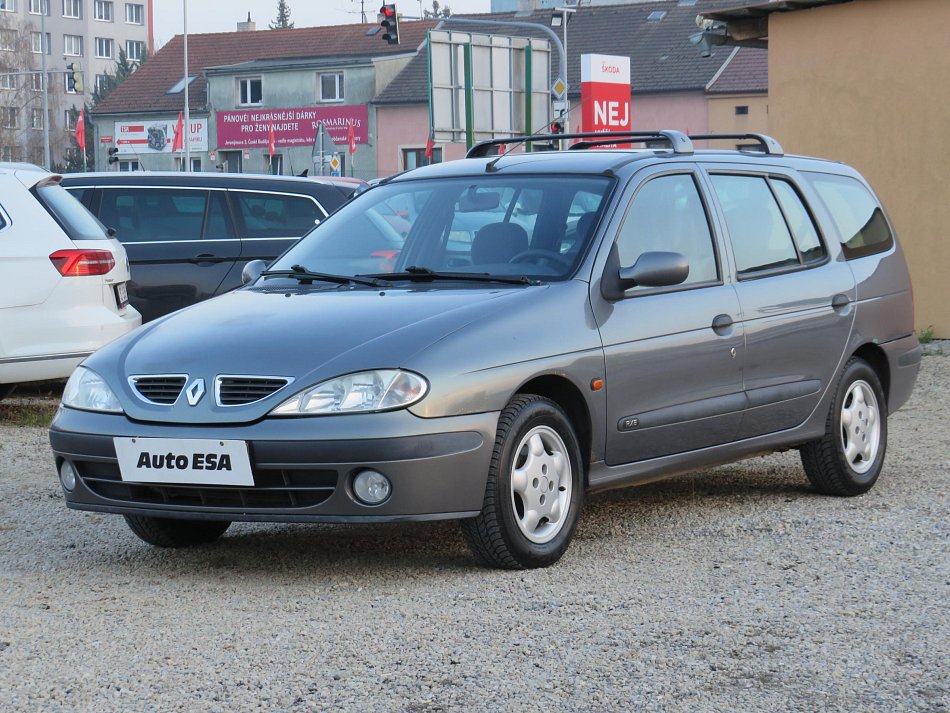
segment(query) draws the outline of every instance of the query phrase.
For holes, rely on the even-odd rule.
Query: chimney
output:
[[[252,21],[250,12],[249,11],[246,22],[241,22],[237,23],[237,32],[251,32],[256,31],[256,23]]]

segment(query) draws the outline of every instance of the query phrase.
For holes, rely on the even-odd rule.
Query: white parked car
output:
[[[128,305],[127,288],[129,269],[126,253],[121,243],[108,235],[101,223],[60,186],[61,177],[30,164],[0,163],[0,398],[8,394],[16,383],[64,378],[90,353],[141,325],[141,315]]]

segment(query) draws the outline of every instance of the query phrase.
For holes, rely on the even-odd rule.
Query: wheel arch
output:
[[[866,343],[854,351],[852,357],[858,357],[869,363],[871,367],[875,372],[881,384],[885,399],[885,406],[890,402],[890,367],[888,359],[884,351],[878,345],[871,343]]]

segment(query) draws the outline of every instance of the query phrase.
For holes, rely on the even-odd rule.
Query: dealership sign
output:
[[[356,143],[368,143],[368,111],[365,105],[354,106],[312,107],[242,111],[218,111],[217,116],[217,146],[219,150],[267,147],[272,129],[276,147],[313,146],[318,126],[322,122],[327,129],[333,142],[339,145],[346,145],[349,127],[352,123]]]
[[[161,153],[172,153],[177,122],[177,117],[167,119],[144,122],[115,122],[115,144],[120,155],[137,155]],[[195,152],[203,152],[208,150],[208,119],[191,119],[190,124],[190,151]]]
[[[586,54],[581,56],[582,68],[582,118],[584,131],[592,132],[622,131],[632,130],[630,57],[593,54]]]

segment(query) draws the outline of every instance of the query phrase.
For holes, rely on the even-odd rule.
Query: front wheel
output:
[[[125,520],[132,532],[145,542],[155,546],[169,548],[183,548],[208,543],[218,539],[227,530],[231,523],[227,521],[217,521],[187,520],[135,515],[125,515]]]
[[[462,522],[462,528],[477,561],[484,566],[511,569],[543,567],[555,563],[568,547],[578,521],[583,495],[583,476],[579,444],[573,427],[562,409],[552,401],[537,395],[522,395],[513,399],[500,415],[483,508],[479,516]]]
[[[863,359],[854,356],[846,365],[839,380],[837,391],[828,416],[825,435],[820,439],[801,447],[801,459],[808,478],[817,491],[827,494],[849,496],[861,494],[871,489],[880,475],[886,450],[887,430],[886,402],[880,382],[873,368]]]

